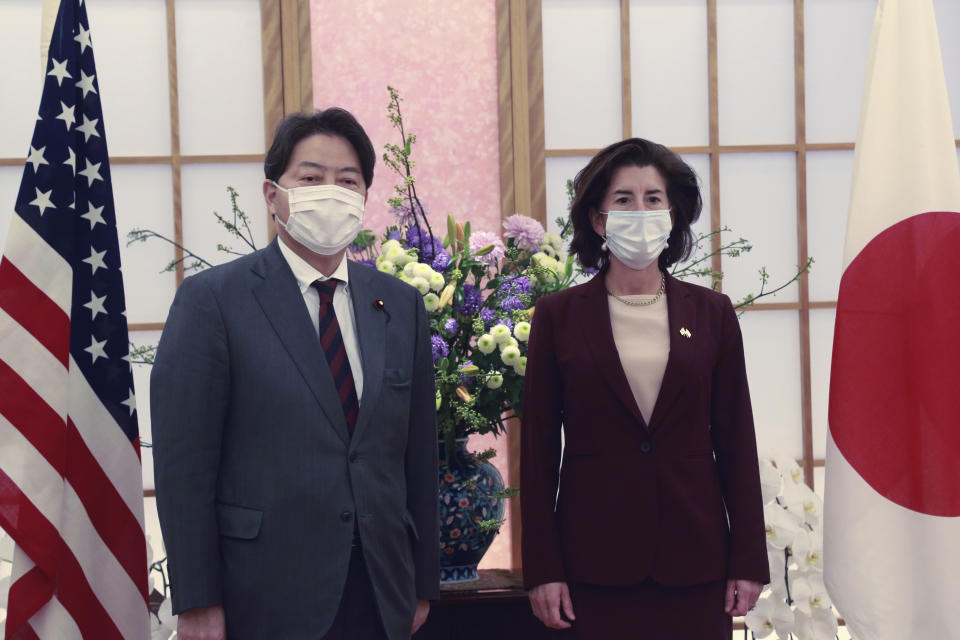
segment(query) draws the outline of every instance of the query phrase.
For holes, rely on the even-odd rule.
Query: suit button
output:
[[[352,513],[349,511],[343,511],[341,515],[341,520],[345,522],[349,522],[352,518]]]
[[[645,454],[649,454],[652,450],[652,444],[648,441],[643,441],[640,446],[640,451]]]
[[[356,452],[354,452],[350,454],[348,459],[350,463],[356,462],[359,456]]]

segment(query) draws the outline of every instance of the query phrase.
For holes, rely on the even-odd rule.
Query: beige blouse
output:
[[[628,382],[644,420],[649,423],[662,382],[670,350],[667,302],[665,293],[655,303],[644,306],[631,306],[608,294],[608,301],[614,340]],[[654,295],[629,295],[619,297],[632,302],[644,302],[653,299]]]

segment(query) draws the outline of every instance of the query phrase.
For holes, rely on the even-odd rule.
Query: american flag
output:
[[[149,637],[146,552],[139,440],[116,223],[105,134],[88,20],[82,0],[62,0],[51,40],[39,112],[0,269],[0,523],[16,543],[4,638],[54,638],[139,639]]]

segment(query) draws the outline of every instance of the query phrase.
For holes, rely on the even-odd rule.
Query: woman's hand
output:
[[[530,590],[528,595],[530,600],[534,615],[549,628],[558,629],[570,628],[572,624],[561,617],[561,609],[563,614],[570,621],[574,621],[575,617],[568,587],[565,582],[553,582],[539,585]]]
[[[758,582],[747,580],[728,580],[727,585],[725,611],[732,616],[743,616],[754,606],[762,590],[762,584]]]

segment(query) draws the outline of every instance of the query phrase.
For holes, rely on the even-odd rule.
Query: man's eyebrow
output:
[[[320,170],[326,170],[328,167],[319,163],[308,161],[301,161],[297,166],[300,168],[312,168]],[[339,172],[347,172],[360,174],[361,172],[359,168],[352,166],[348,166],[338,169]]]

